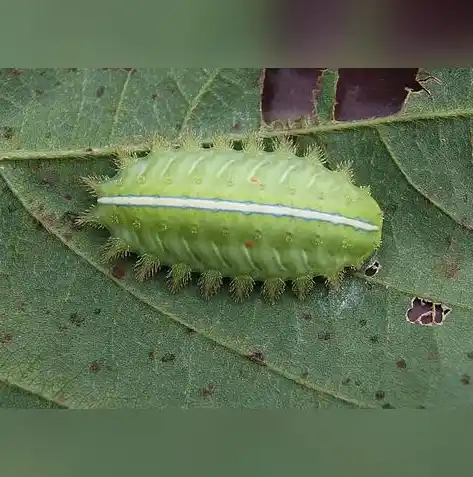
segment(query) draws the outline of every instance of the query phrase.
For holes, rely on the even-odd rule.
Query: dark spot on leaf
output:
[[[375,335],[374,335],[369,338],[371,342],[375,344],[378,343],[379,343],[379,337]]]
[[[188,326],[183,325],[185,326],[185,331],[190,334],[194,333],[197,331],[192,328]]]
[[[90,364],[89,364],[88,368],[90,372],[92,372],[97,373],[101,368],[101,364],[97,361],[95,361]]]
[[[155,352],[152,350],[151,349],[148,353],[148,359],[152,361],[153,360],[155,359]]]
[[[375,398],[378,400],[383,400],[385,397],[385,392],[381,390],[379,390],[375,392]]]
[[[392,409],[396,408],[389,403],[386,403],[382,405],[382,408],[385,409]]]
[[[11,140],[13,137],[15,132],[13,127],[9,126],[4,126],[0,127],[0,136],[7,140]]]
[[[345,378],[343,378],[341,382],[342,385],[347,385],[351,382],[351,378],[347,377]]]
[[[329,331],[322,331],[317,334],[318,339],[322,340],[327,341],[331,339],[333,335],[333,333]]]
[[[407,312],[405,316],[408,323],[430,326],[441,325],[446,317],[450,312],[451,310],[440,303],[435,303],[429,300],[418,297],[412,298],[411,307]]]
[[[161,357],[161,361],[165,363],[171,362],[175,360],[176,356],[174,353],[168,353],[170,352],[166,353]]]
[[[120,264],[116,264],[112,267],[111,272],[112,276],[120,280],[124,279],[126,274],[125,268],[121,265]]]
[[[3,344],[11,344],[13,340],[13,335],[10,333],[3,333],[5,334],[0,334],[0,343]]]
[[[70,201],[72,201],[72,196],[69,194],[67,194],[64,196],[65,200]]]
[[[423,405],[419,405],[418,407],[417,405],[417,409],[425,409],[427,408]]]
[[[96,97],[100,98],[101,97],[103,96],[105,89],[105,87],[104,86],[100,86],[96,91]]]
[[[473,351],[469,351],[467,354],[467,356],[469,359],[473,359]]]
[[[307,311],[306,311],[302,313],[302,318],[307,321],[309,321],[313,319],[313,316],[311,312]]]
[[[40,88],[36,88],[35,91],[36,96],[41,96],[44,92],[44,90]]]
[[[365,319],[360,319],[359,322],[360,326],[364,327],[367,323],[367,320]]]
[[[260,365],[265,366],[264,357],[263,353],[259,351],[256,351],[246,356],[249,360]]]
[[[24,71],[23,69],[13,68],[8,68],[8,72],[12,75],[15,76],[19,76],[23,75]]]
[[[154,101],[155,100],[158,98],[158,94],[154,93],[154,95],[153,93],[151,97]]]
[[[358,380],[354,380],[356,381],[354,382],[355,386],[360,386],[361,384],[362,383]]]
[[[206,398],[212,397],[215,391],[214,385],[213,384],[209,384],[209,385],[200,389],[200,392],[203,397],[208,397]]]
[[[69,319],[71,323],[79,327],[80,326],[85,322],[85,318],[81,316],[80,316],[78,312],[73,312],[72,314],[71,312]]]
[[[93,152],[93,149],[90,147],[88,147],[84,150],[86,150],[86,152]]]
[[[405,360],[401,358],[402,359],[397,360],[396,363],[397,368],[401,369],[405,369],[407,365]]]
[[[471,379],[469,374],[463,374],[460,379],[460,380],[462,383],[462,384],[466,385],[470,384]]]
[[[238,131],[241,130],[241,125],[238,123],[234,123],[231,128],[233,132],[234,131]]]
[[[46,132],[45,134],[45,138],[47,139],[51,139],[52,135],[52,133],[50,132]]]
[[[67,71],[72,72],[77,72],[78,68],[67,68]]]
[[[95,308],[93,312],[93,313],[97,315],[101,313],[101,308]]]

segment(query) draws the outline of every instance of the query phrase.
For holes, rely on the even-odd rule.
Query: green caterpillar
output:
[[[224,277],[232,278],[229,291],[237,301],[245,300],[252,292],[256,281],[263,281],[262,294],[269,303],[274,303],[283,293],[289,280],[298,298],[305,299],[314,287],[314,276],[325,276],[330,284],[337,284],[345,267],[359,268],[365,260],[380,244],[383,218],[382,211],[367,189],[353,186],[348,167],[331,171],[324,166],[324,157],[316,147],[303,158],[296,156],[293,146],[286,140],[280,141],[273,152],[264,152],[260,138],[251,137],[240,151],[232,149],[229,141],[220,138],[213,142],[213,148],[203,148],[199,140],[191,136],[182,141],[179,148],[162,140],[158,141],[146,158],[120,156],[117,174],[112,178],[89,177],[84,180],[97,199],[97,205],[83,214],[78,222],[108,229],[112,234],[102,254],[107,261],[133,253],[137,253],[136,274],[139,281],[151,277],[163,266],[170,267],[168,282],[171,291],[176,292],[191,281],[191,272],[200,272],[198,284],[204,297],[209,297],[217,293]]]

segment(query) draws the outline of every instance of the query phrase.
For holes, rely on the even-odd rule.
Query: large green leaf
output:
[[[245,305],[234,304],[225,292],[206,303],[193,287],[177,295],[170,295],[161,279],[138,285],[129,272],[130,263],[120,264],[110,272],[97,259],[106,234],[74,229],[73,217],[92,202],[78,181],[80,176],[95,173],[112,173],[110,159],[98,159],[120,143],[142,147],[151,133],[174,135],[188,127],[209,135],[216,130],[237,135],[260,128],[260,70],[91,70],[2,72],[0,78],[0,126],[2,155],[10,160],[1,162],[0,237],[4,252],[0,264],[0,378],[7,384],[68,407],[248,406],[253,407],[370,406],[424,406],[469,404],[473,397],[468,381],[473,368],[469,301],[472,277],[471,226],[471,118],[473,102],[469,88],[473,72],[459,69],[433,72],[442,82],[428,84],[430,92],[411,93],[402,112],[389,118],[343,123],[330,122],[336,73],[327,71],[321,79],[322,90],[317,110],[322,123],[299,132],[326,148],[334,163],[351,159],[357,184],[368,184],[387,215],[382,247],[375,256],[383,268],[371,279],[361,273],[347,277],[339,291],[328,291],[321,283],[310,302],[300,304],[288,292],[275,307],[264,304],[257,293]],[[405,316],[415,296],[436,300],[451,308],[443,326],[428,327],[409,324]],[[27,406],[7,399],[5,405]]]

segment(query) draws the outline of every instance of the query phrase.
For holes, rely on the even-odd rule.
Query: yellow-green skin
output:
[[[330,171],[319,162],[285,152],[217,151],[210,149],[191,152],[179,150],[157,151],[122,168],[115,177],[96,186],[99,205],[93,210],[96,219],[110,230],[112,236],[121,238],[136,254],[156,257],[162,265],[187,264],[195,272],[217,270],[225,277],[251,276],[255,280],[278,278],[286,281],[309,275],[333,278],[344,268],[350,266],[358,268],[380,243],[383,215],[378,205],[367,190],[354,186],[346,173]],[[209,199],[279,205],[312,210],[356,219],[378,227],[375,231],[360,230],[353,227],[316,220],[268,215],[165,207],[140,207],[129,205],[108,205],[99,203],[102,197],[117,197],[156,196]]]

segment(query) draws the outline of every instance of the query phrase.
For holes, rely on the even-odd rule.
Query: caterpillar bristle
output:
[[[242,302],[248,298],[252,292],[254,288],[254,280],[249,276],[240,276],[234,278],[230,284],[229,291],[232,297],[238,302]]]
[[[263,138],[256,133],[250,133],[243,141],[243,150],[249,153],[254,154],[260,153],[264,150],[264,145]]]
[[[314,281],[312,275],[308,275],[304,276],[298,277],[292,281],[292,289],[297,298],[302,301],[308,298],[314,288]]]
[[[138,259],[136,263],[134,268],[135,274],[136,279],[141,282],[153,277],[159,270],[161,265],[160,260],[156,257],[152,255],[148,254],[142,254]]]
[[[203,149],[202,145],[203,141],[201,137],[195,132],[186,131],[182,133],[181,137],[179,139],[179,146],[180,148],[190,152],[197,152]]]
[[[222,274],[218,271],[214,270],[205,271],[200,275],[198,283],[201,293],[203,297],[208,299],[217,293],[221,287],[223,282],[223,278]]]
[[[98,216],[97,217],[96,212],[97,206],[93,206],[83,212],[81,212],[75,220],[74,224],[80,227],[84,227],[89,226],[98,229],[104,229],[105,227]]]
[[[189,284],[191,280],[191,275],[192,269],[187,265],[183,263],[173,264],[170,271],[167,276],[167,284],[172,294],[177,292]]]
[[[114,153],[114,157],[113,161],[117,169],[121,170],[131,165],[137,161],[137,155],[129,148],[125,146],[119,146]]]
[[[275,138],[274,152],[285,153],[292,155],[296,155],[296,148],[290,137],[284,136],[283,136],[276,139]]]
[[[124,258],[131,254],[131,249],[129,245],[125,241],[119,237],[109,237],[107,241],[103,247],[101,257],[102,262],[107,263],[120,258]]]
[[[111,179],[107,176],[90,175],[81,178],[81,182],[84,184],[86,189],[92,196],[97,197],[98,195],[98,190],[101,185]]]
[[[286,285],[285,281],[280,278],[271,278],[263,281],[262,294],[264,298],[269,304],[274,305],[281,297],[284,293]]]
[[[371,196],[371,189],[370,185],[365,185],[367,186],[360,186],[360,189],[365,191],[367,194]]]
[[[326,285],[331,289],[335,290],[335,291],[339,289],[342,281],[343,281],[345,274],[345,270],[341,270],[325,280]]]
[[[336,166],[336,171],[345,175],[348,180],[349,180],[352,184],[354,175],[353,172],[352,167],[350,162],[344,162]]]
[[[214,135],[211,140],[211,142],[213,145],[213,149],[218,152],[226,152],[232,149],[232,140],[227,137],[223,135]]]
[[[170,151],[174,149],[174,143],[170,139],[165,137],[158,134],[155,134],[152,138],[150,148],[151,152],[157,152],[155,151],[163,152]]]
[[[311,162],[321,165],[326,165],[327,161],[327,159],[323,150],[323,149],[316,144],[312,144],[307,149],[305,154],[305,158]]]

